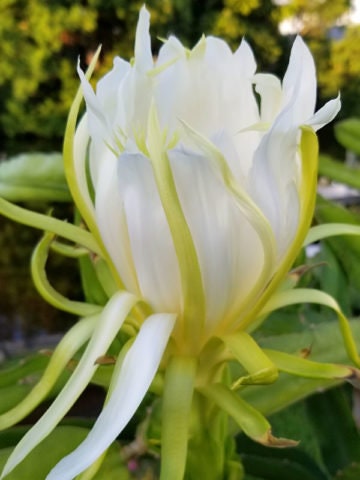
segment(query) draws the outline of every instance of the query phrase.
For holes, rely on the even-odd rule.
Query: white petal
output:
[[[177,189],[184,213],[194,241],[198,256],[206,296],[207,324],[209,330],[233,308],[240,304],[253,285],[258,276],[263,265],[263,251],[258,236],[238,207],[217,173],[206,158],[192,152],[182,151],[178,149],[169,153]]]
[[[250,172],[249,179],[249,191],[251,195],[268,219],[273,229],[279,249],[283,251],[289,233],[286,228],[286,212],[289,207],[289,199],[287,186],[292,183],[298,184],[299,176],[299,167],[297,158],[298,128],[290,128],[286,122],[287,118],[287,112],[279,117],[269,132],[264,135],[258,148],[255,153],[253,165]],[[294,209],[294,215],[297,216],[297,212]]]
[[[87,117],[89,133],[93,139],[99,139],[104,142],[111,143],[111,128],[108,122],[104,109],[85,76],[79,65],[78,66],[78,73],[80,78],[87,109]]]
[[[104,165],[116,163],[117,157],[115,153],[104,141],[97,139],[92,139],[90,143],[88,152],[87,153],[89,156],[89,168],[91,180],[95,191],[97,190],[100,172]]]
[[[177,62],[170,66],[156,77],[155,93],[157,109],[159,113],[160,122],[163,127],[178,128],[177,121],[179,119],[190,125],[195,130],[208,138],[212,138],[220,132],[225,131],[228,135],[233,136],[243,129],[259,121],[258,109],[252,86],[253,67],[252,62],[246,57],[251,56],[245,43],[238,55],[233,55],[225,42],[211,36],[201,41],[202,55],[193,55],[179,58]],[[243,163],[247,165],[251,163],[251,154],[246,156],[246,149],[243,144],[234,140],[240,156],[244,156]],[[246,61],[241,63],[242,55]]]
[[[228,62],[232,61],[233,55],[229,46],[225,41],[219,38],[211,36],[207,36],[206,39],[206,47],[204,61],[210,65],[215,65],[219,62]]]
[[[167,128],[170,138],[178,125],[178,114],[179,98],[181,102],[185,93],[191,88],[188,70],[186,49],[176,37],[170,36],[160,49],[158,58],[156,62],[156,69],[159,69],[154,86],[154,94],[159,118],[161,125]]]
[[[115,57],[113,63],[113,69],[109,72],[98,81],[96,88],[96,95],[106,114],[107,118],[113,121],[117,105],[114,100],[117,96],[117,92],[121,83],[126,77],[130,70],[130,64],[119,57]]]
[[[160,122],[162,126],[168,128],[170,136],[175,131],[178,125],[178,117],[183,114],[182,109],[186,110],[186,104],[184,107],[185,98],[191,91],[191,79],[189,75],[188,62],[186,58],[185,52],[181,52],[182,45],[177,42],[170,37],[160,51],[159,64],[160,65],[175,59],[167,68],[157,75],[154,87],[154,95]]]
[[[121,200],[126,217],[132,255],[137,274],[140,290],[143,296],[157,311],[178,312],[182,310],[182,303],[181,286],[177,260],[169,228],[159,196],[150,162],[145,156],[138,154],[122,154],[119,160],[118,167],[118,184]]]
[[[164,65],[172,63],[175,59],[186,58],[186,49],[178,39],[171,35],[161,47],[159,51],[158,57],[156,61],[156,68],[163,67]]]
[[[281,83],[279,79],[275,76],[270,74],[256,74],[254,77],[255,90],[260,94],[261,98],[261,122],[268,123],[272,123],[278,113],[281,106],[282,96],[282,92]]]
[[[150,24],[150,15],[145,6],[143,6],[140,11],[139,18],[136,31],[135,48],[135,63],[137,68],[143,72],[151,69],[153,65],[151,46],[151,41],[149,32]]]
[[[133,138],[140,134],[144,136],[145,129],[147,123],[148,113],[153,93],[153,79],[144,71],[135,64],[121,83],[117,92],[117,96],[113,100],[117,106],[117,110],[113,129],[122,138],[128,137]]]
[[[255,149],[258,144],[257,138],[259,134],[251,132],[241,133],[237,134],[235,138],[231,136],[226,131],[220,131],[209,140],[216,146],[223,155],[233,174],[241,186],[245,186],[246,182],[247,170],[244,168],[247,163],[251,164],[252,159]]]
[[[255,73],[257,67],[253,52],[247,41],[243,39],[240,45],[234,54],[237,61],[243,70],[243,75],[250,80]]]
[[[250,173],[250,190],[251,194],[272,225],[280,251],[284,251],[292,234],[288,229],[289,223],[287,222],[289,205],[293,204],[289,195],[292,190],[288,186],[293,184],[298,186],[301,178],[297,150],[300,126],[307,123],[313,114],[316,96],[316,84],[315,69],[313,59],[308,49],[300,37],[297,37],[293,45],[288,68],[283,81],[283,99],[284,107],[274,122],[270,130],[264,135],[258,148],[255,153],[253,166]],[[298,216],[298,203],[294,208],[293,216]]]
[[[140,295],[136,273],[134,265],[130,246],[126,215],[122,198],[120,194],[118,182],[118,159],[114,158],[103,158],[97,174],[96,193],[95,203],[96,207],[96,220],[105,246],[127,290],[137,295]],[[108,152],[109,156],[112,152]]]
[[[99,166],[109,155],[113,156],[112,150],[118,151],[118,146],[116,141],[120,134],[118,130],[117,117],[118,106],[115,100],[123,82],[125,81],[130,70],[130,65],[119,58],[115,58],[113,69],[97,83],[96,96],[89,83],[86,79],[82,71],[78,69],[86,102],[87,110],[86,116],[88,124],[88,131],[91,137],[90,149],[89,151],[91,179],[96,189],[96,187]],[[85,167],[82,174],[78,173],[84,177]]]
[[[333,120],[341,108],[340,94],[337,98],[329,101],[310,118],[305,124],[312,126],[314,129],[316,131],[324,126]]]
[[[90,466],[111,444],[131,419],[146,393],[157,371],[177,316],[170,314],[157,314],[149,317],[144,323],[133,345],[130,349],[125,358],[118,377],[115,381],[112,393],[108,401],[88,436],[76,450],[59,462],[47,477],[47,480],[70,480]]]
[[[105,354],[124,321],[135,304],[137,299],[132,295],[127,293],[116,293],[108,303],[99,317],[96,327],[90,341],[75,370],[70,378],[62,390],[44,414],[38,421],[25,435],[18,444],[10,456],[3,470],[2,475],[4,476],[16,467],[26,456],[37,445],[49,434],[72,406],[88,384],[94,373],[97,368],[95,362],[98,357]]]
[[[284,106],[291,102],[291,109],[288,110],[288,122],[292,125],[297,125],[304,124],[313,114],[315,108],[316,96],[316,77],[314,61],[312,56],[308,48],[300,37],[296,37],[292,48],[288,67],[283,80],[283,86]]]

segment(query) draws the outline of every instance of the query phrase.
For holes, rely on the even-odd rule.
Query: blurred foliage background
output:
[[[2,150],[9,153],[21,151],[24,147],[36,149],[60,148],[66,115],[78,84],[76,69],[77,57],[85,66],[99,44],[103,45],[102,56],[96,74],[100,76],[110,68],[114,55],[130,58],[132,54],[136,21],[143,0],[1,0],[0,7],[0,132],[2,142]],[[152,32],[153,38],[161,38],[173,33],[190,47],[199,39],[202,33],[223,36],[235,49],[244,35],[254,49],[260,69],[282,74],[286,65],[290,47],[295,31],[303,35],[313,52],[318,64],[320,100],[335,95],[340,88],[345,102],[344,116],[355,114],[359,108],[357,99],[360,88],[360,55],[358,55],[360,26],[346,26],[346,15],[350,7],[350,0],[202,0],[148,0],[147,5],[151,12]],[[285,21],[294,26],[292,35],[280,35],[279,24]],[[154,51],[159,47],[160,41],[155,40]]]

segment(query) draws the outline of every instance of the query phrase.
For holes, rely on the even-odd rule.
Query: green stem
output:
[[[160,480],[183,480],[184,476],[186,463],[189,432],[189,426],[196,371],[196,360],[191,357],[176,356],[172,358],[166,371],[163,404],[162,431],[162,459],[160,476]]]

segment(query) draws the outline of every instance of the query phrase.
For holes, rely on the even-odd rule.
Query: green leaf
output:
[[[0,387],[10,386],[18,382],[20,383],[27,377],[32,376],[38,372],[44,370],[47,365],[49,361],[48,357],[42,353],[37,353],[24,358],[9,362],[9,364],[2,364],[0,371]]]
[[[342,470],[337,472],[335,478],[334,476],[334,480],[358,480],[360,477],[360,462],[355,462],[357,463],[353,463]]]
[[[329,480],[328,473],[323,465],[319,446],[312,425],[309,421],[306,409],[303,403],[297,403],[289,408],[271,416],[270,421],[275,432],[299,440],[300,442],[298,447],[293,449],[285,449],[279,450],[269,449],[250,441],[244,435],[240,435],[237,439],[237,449],[242,459],[246,473],[246,480],[249,474],[254,476],[256,479],[269,480]]]
[[[32,453],[6,477],[6,480],[43,480],[49,472],[52,467],[65,455],[75,448],[85,437],[87,433],[87,429],[81,429],[74,427],[59,427],[34,449]],[[2,469],[12,449],[12,448],[0,450],[0,468]]]
[[[335,136],[337,140],[343,147],[356,153],[360,154],[360,118],[349,118],[336,124],[334,130]]]
[[[313,269],[312,273],[319,283],[316,287],[332,296],[332,297],[336,298],[345,314],[350,315],[352,310],[351,307],[349,278],[345,273],[340,263],[341,259],[337,257],[330,246],[330,242],[324,241],[320,251],[309,263],[316,264],[320,262],[319,267]]]
[[[3,387],[1,388],[0,399],[0,414],[6,412],[12,408],[16,405],[25,397],[29,394],[34,385],[34,379],[30,384],[17,384],[9,386]],[[38,378],[37,376],[34,378]]]
[[[342,266],[351,283],[358,289],[360,289],[360,264],[358,260],[360,256],[360,236],[356,235],[346,235],[333,238],[328,238],[326,241],[335,255],[338,261]],[[315,213],[316,220],[320,223],[343,223],[351,226],[353,225],[360,226],[360,217],[357,215],[342,207],[320,198],[319,197]]]
[[[360,189],[360,171],[354,168],[348,166],[344,163],[334,159],[328,155],[322,154],[319,158],[319,174],[330,178],[333,180],[346,184],[354,188]]]
[[[0,163],[0,196],[10,201],[18,202],[32,200],[70,202],[71,198],[67,185],[65,177],[62,156],[60,153],[25,153],[9,159]]]
[[[20,425],[22,426],[17,426],[0,432],[0,449],[2,449],[10,447],[15,446],[18,442],[23,436],[29,428],[27,425]]]
[[[328,480],[327,476],[310,456],[298,449],[292,449],[280,450],[268,449],[259,445],[251,445],[240,440],[239,445],[240,455],[246,472],[245,479],[268,480]]]
[[[329,391],[324,394],[314,395],[307,399],[306,403],[308,415],[315,429],[324,460],[331,474],[335,474],[338,470],[347,467],[351,462],[360,459],[360,436],[354,421],[349,400],[348,400],[344,387]]]
[[[44,480],[51,469],[62,458],[78,446],[88,434],[88,429],[72,426],[59,426],[45,439],[25,458],[23,462],[14,469],[6,478],[6,480]],[[126,480],[130,478],[127,468],[121,462],[117,446],[110,447],[109,453],[99,471],[94,478],[94,480]],[[8,448],[0,450],[0,468],[2,469],[12,449]]]

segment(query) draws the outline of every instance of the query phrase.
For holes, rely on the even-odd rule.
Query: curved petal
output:
[[[179,40],[174,37],[170,37],[165,44],[161,47],[156,65],[159,70],[154,87],[154,95],[160,122],[162,126],[166,127],[169,131],[170,137],[178,126],[178,120],[176,112],[181,108],[181,104],[189,91],[191,91],[191,79],[189,78],[188,63],[185,49]]]
[[[118,57],[114,57],[113,66],[112,70],[99,80],[96,87],[96,95],[106,114],[106,115],[110,120],[114,118],[116,110],[116,102],[113,101],[116,97],[119,86],[131,69],[130,63]]]
[[[156,61],[156,69],[160,68],[162,70],[164,66],[173,64],[174,59],[182,58],[186,58],[186,49],[178,39],[175,36],[171,35],[161,47],[159,51],[158,57]]]
[[[247,183],[247,170],[251,164],[252,158],[257,145],[259,138],[258,132],[239,132],[235,137],[223,130],[216,134],[210,139],[222,154],[239,185],[246,189]]]
[[[304,124],[312,115],[315,109],[316,95],[316,91],[317,87],[316,82],[315,64],[312,55],[302,39],[298,35],[293,44],[288,67],[283,80],[283,92],[284,106],[291,102],[291,109],[288,110],[289,120],[293,126],[295,124],[299,125]]]
[[[151,47],[151,41],[149,32],[150,24],[150,15],[148,11],[144,5],[140,11],[139,18],[136,31],[135,46],[135,64],[143,73],[152,68],[153,64],[152,54]]]
[[[118,163],[118,187],[121,200],[118,207],[123,209],[126,221],[131,251],[137,275],[139,287],[142,295],[153,307],[157,311],[182,312],[181,285],[177,259],[168,224],[159,196],[152,169],[149,159],[142,155],[125,153],[121,156]],[[111,246],[112,250],[119,249],[119,240]],[[102,235],[108,235],[105,228]],[[124,267],[120,266],[120,275]],[[108,221],[112,221],[111,215]]]
[[[136,62],[119,86],[116,97],[113,99],[117,107],[116,115],[114,121],[113,129],[124,146],[127,146],[126,142],[128,138],[137,140],[145,136],[148,114],[153,93],[153,78],[144,71],[137,67]]]
[[[104,109],[81,68],[78,64],[78,74],[80,78],[84,97],[86,102],[87,112],[87,121],[89,134],[94,139],[99,139],[104,142],[111,143],[111,126],[110,126]]]
[[[340,95],[335,99],[331,100],[328,102],[311,117],[306,123],[306,124],[311,126],[316,131],[324,126],[333,120],[341,108],[341,104]]]
[[[129,313],[138,300],[133,295],[126,293],[116,293],[108,303],[100,316],[96,327],[90,341],[75,370],[70,378],[62,390],[51,405],[39,420],[26,434],[17,445],[10,456],[2,472],[2,478],[15,468],[35,446],[39,444],[53,429],[71,407],[88,384],[94,373],[97,368],[95,363],[97,358],[105,353],[127,317]]]
[[[290,202],[289,193],[294,191],[290,187],[291,183],[299,188],[301,176],[298,155],[299,127],[309,119],[314,110],[316,87],[315,71],[311,54],[301,39],[297,38],[294,43],[288,68],[284,78],[283,87],[283,96],[285,107],[280,113],[271,128],[263,137],[258,148],[255,153],[253,165],[250,172],[249,185],[251,194],[271,223],[282,253],[295,233],[286,227],[290,224],[284,220],[289,217],[291,209],[293,215],[298,216],[299,212],[294,204]]]
[[[113,389],[110,398],[87,437],[77,449],[58,463],[48,476],[46,480],[71,480],[94,462],[110,445],[116,438],[132,417],[146,393],[157,371],[176,320],[176,314],[157,314],[149,317],[144,323],[134,343],[126,355],[118,376],[114,381]],[[144,354],[146,359],[144,363]]]
[[[291,215],[298,217],[299,213],[298,204],[292,203],[294,188],[290,188],[290,185],[297,186],[299,181],[298,141],[298,129],[294,128],[290,130],[284,125],[284,119],[281,115],[270,131],[265,135],[255,153],[254,162],[250,172],[249,183],[250,194],[268,219],[272,226],[276,238],[280,253],[284,252],[286,246],[296,232],[288,229],[290,224],[285,220]]]
[[[247,41],[243,39],[240,44],[237,50],[235,51],[234,56],[241,67],[243,71],[243,75],[250,80],[251,80],[255,72],[257,67],[254,55],[250,46]]]
[[[115,151],[119,151],[120,143],[123,139],[120,134],[117,123],[118,109],[117,102],[114,101],[121,87],[126,81],[132,70],[129,64],[120,59],[115,59],[113,69],[97,83],[96,95],[79,66],[78,71],[80,78],[87,109],[87,116],[88,130],[94,144],[99,147],[106,145]],[[96,157],[96,161],[99,162],[100,158]]]
[[[279,79],[275,76],[270,74],[255,74],[253,82],[254,80],[255,88],[256,92],[260,94],[261,98],[261,122],[268,124],[272,123],[279,111],[281,106],[282,98],[282,92],[281,83]]]
[[[104,166],[104,165],[108,166],[109,165],[116,164],[117,156],[112,148],[103,141],[97,138],[91,140],[88,151],[89,159],[89,169],[92,183],[95,193],[98,187],[98,183],[100,172]],[[87,170],[84,165],[85,175]]]
[[[129,237],[127,222],[122,198],[120,194],[118,182],[118,159],[112,158],[107,158],[99,166],[99,170],[97,176],[95,205],[96,211],[96,218],[98,226],[103,242],[120,277],[127,290],[140,296],[137,276],[133,260]]]
[[[226,316],[232,308],[236,308],[253,286],[261,271],[263,264],[263,248],[258,235],[236,204],[232,196],[220,177],[210,165],[208,159],[193,152],[176,149],[169,152],[170,159],[181,204],[195,244],[199,260],[206,298],[208,329]]]
[[[233,135],[248,126],[258,122],[259,116],[255,97],[252,88],[252,76],[255,65],[251,61],[250,49],[245,44],[238,54],[232,54],[227,44],[221,40],[213,37],[208,37],[201,41],[189,55],[178,55],[178,60],[156,76],[155,91],[156,104],[159,114],[160,122],[163,127],[177,128],[179,119],[187,123],[195,130],[209,138],[223,130]],[[173,50],[177,52],[180,47],[176,46]],[[171,50],[169,45],[166,50]]]
[[[152,78],[147,74],[153,67],[153,61],[149,31],[150,16],[144,5],[140,11],[136,32],[135,45],[135,56],[134,63],[125,76],[123,80],[119,85],[117,93],[113,98],[113,102],[118,107],[114,119],[113,128],[116,135],[121,137],[123,142],[126,141],[126,137],[133,137],[144,136],[149,108],[152,95]]]

